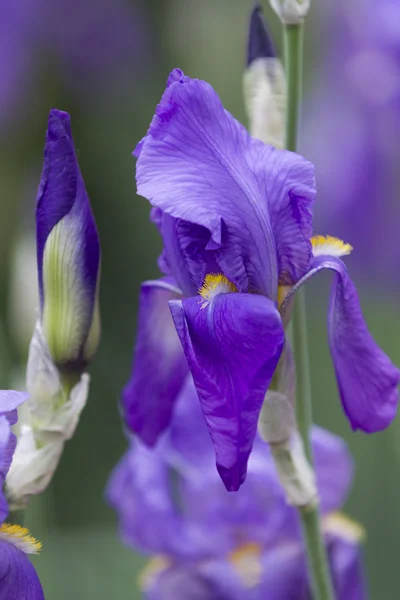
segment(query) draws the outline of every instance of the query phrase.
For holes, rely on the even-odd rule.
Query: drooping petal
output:
[[[284,333],[281,319],[274,303],[263,296],[245,294],[227,293],[218,295],[205,307],[200,304],[199,297],[170,302],[173,319],[192,373],[208,428],[215,448],[218,470],[228,490],[237,490],[244,481],[247,463],[256,433],[257,423],[264,395],[268,387],[283,347]]]
[[[387,356],[376,344],[367,327],[361,311],[357,292],[344,264],[339,258],[332,256],[318,256],[314,259],[306,276],[299,281],[290,293],[290,297],[312,277],[323,269],[330,269],[336,273],[332,286],[328,316],[328,329],[329,343],[341,399],[344,410],[354,430],[360,429],[368,433],[376,432],[387,427],[395,416],[397,410],[400,373]]]
[[[26,554],[12,544],[8,542],[0,540],[0,600],[44,600],[44,594],[37,574]]]
[[[53,108],[50,112],[46,137],[44,166],[38,192],[36,214],[37,254],[42,325],[51,354],[56,362],[70,365],[87,362],[95,352],[99,340],[100,328],[97,297],[100,262],[100,249],[97,231],[89,200],[78,164],[73,142],[69,114]]]
[[[169,424],[174,403],[188,372],[188,366],[170,314],[168,301],[181,297],[180,290],[166,279],[155,281],[149,281],[142,284],[140,295],[138,329],[131,377],[122,394],[122,406],[125,420],[130,429],[138,434],[143,441],[150,446],[154,445],[158,437]]]
[[[138,192],[149,199],[151,203],[176,218],[201,226],[209,231],[211,237],[205,249],[214,251],[221,271],[242,291],[256,291],[275,299],[277,294],[278,276],[278,262],[283,273],[289,270],[303,273],[311,250],[309,239],[304,239],[305,221],[314,195],[313,166],[296,154],[278,150],[250,137],[246,130],[224,109],[218,96],[206,82],[189,78],[182,75],[173,79],[163,96],[142,146],[137,164],[137,176]],[[272,221],[276,221],[278,233],[276,237]],[[270,209],[274,214],[271,220]]]
[[[312,445],[315,463],[315,468],[317,479],[317,484],[321,499],[321,509],[324,514],[334,510],[338,510],[344,503],[350,487],[353,475],[353,462],[346,444],[343,439],[320,427],[313,426],[312,431]]]

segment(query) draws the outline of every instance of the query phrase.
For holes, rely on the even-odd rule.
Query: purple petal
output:
[[[184,471],[196,469],[203,473],[209,470],[211,464],[214,470],[215,457],[211,441],[204,418],[195,386],[191,375],[188,375],[186,382],[183,387],[180,395],[175,407],[169,430],[168,440],[166,441],[169,445],[169,454],[172,456],[175,463],[179,463],[181,470],[185,467]]]
[[[335,535],[328,542],[329,555],[330,559],[333,579],[337,596],[337,600],[365,600],[367,597],[365,581],[360,548],[358,544]]]
[[[282,351],[284,335],[281,319],[274,303],[263,296],[244,294],[218,294],[206,308],[202,307],[198,297],[180,301],[170,301],[171,312],[189,364],[199,396],[206,422],[215,448],[218,470],[228,490],[237,490],[244,481],[247,463],[256,433],[257,423],[263,399]]]
[[[44,600],[44,594],[37,574],[33,566],[26,555],[20,550],[10,543],[0,540],[0,600]]]
[[[354,430],[360,429],[368,433],[376,432],[387,427],[395,417],[398,401],[398,385],[400,378],[400,373],[387,356],[377,345],[369,332],[362,314],[356,289],[348,274],[346,267],[340,259],[329,256],[320,256],[315,258],[307,275],[295,285],[292,294],[307,281],[323,269],[330,269],[337,273],[332,286],[328,318],[328,327],[329,343],[342,403],[346,414]]]
[[[11,448],[11,457],[10,454],[10,444],[12,432],[10,424],[4,416],[0,416],[0,523],[2,523],[8,514],[8,505],[2,490],[7,472],[10,465],[13,452],[15,449],[15,442],[13,448]]]
[[[216,251],[216,259],[223,273],[242,291],[256,291],[272,298],[276,298],[278,281],[278,261],[285,273],[296,262],[296,271],[304,272],[306,265],[299,265],[311,252],[309,240],[303,240],[305,226],[303,222],[315,193],[312,165],[297,155],[284,151],[279,151],[250,137],[246,130],[224,109],[218,96],[206,82],[182,76],[166,89],[152,122],[137,163],[137,176],[138,192],[173,217],[199,225],[209,231],[210,239],[206,249]],[[276,238],[269,211],[272,207],[278,232]],[[284,225],[289,218],[291,225]]]
[[[0,525],[6,517],[8,512],[8,506],[2,491],[5,479],[11,464],[17,441],[15,435],[11,430],[11,426],[17,422],[18,417],[17,408],[28,398],[28,394],[11,390],[0,390]]]
[[[312,429],[312,442],[313,452],[315,459],[315,467],[317,478],[317,484],[321,499],[321,507],[323,514],[339,509],[345,501],[352,481],[353,473],[353,461],[346,444],[341,438],[322,428],[315,426]]]
[[[244,600],[248,593],[242,581],[230,563],[224,560],[211,560],[195,565],[177,565],[166,569],[157,574],[154,579],[145,582],[144,595],[145,600],[177,600],[181,598],[188,600]]]
[[[45,159],[37,199],[36,218],[37,254],[41,311],[43,316],[46,300],[44,261],[46,244],[56,225],[63,221],[65,227],[59,233],[60,252],[63,244],[68,246],[69,255],[64,257],[65,261],[60,267],[71,271],[71,289],[63,292],[64,296],[58,302],[65,302],[67,293],[69,301],[78,303],[75,310],[76,328],[81,333],[76,353],[78,358],[88,336],[94,313],[100,261],[100,249],[98,235],[89,200],[77,160],[72,137],[70,119],[68,113],[53,108],[49,115],[45,147]]]
[[[268,600],[310,600],[309,589],[307,578],[307,572],[302,545],[293,541],[288,541],[279,544],[267,551],[262,558],[262,580],[260,588],[260,598],[268,598]]]
[[[149,281],[142,284],[140,295],[138,329],[131,377],[123,392],[122,401],[125,421],[132,431],[136,432],[145,443],[151,446],[155,444],[159,435],[168,427],[175,401],[188,372],[187,363],[169,311],[168,301],[180,297],[180,291],[176,286],[165,279]]]
[[[5,415],[12,426],[17,422],[18,415],[17,414],[17,409],[22,403],[28,399],[29,395],[28,393],[11,390],[0,390],[0,415]]]
[[[106,495],[109,503],[118,513],[120,525],[120,534],[123,541],[134,548],[151,553],[160,553],[175,556],[181,559],[197,558],[200,551],[199,545],[193,542],[190,536],[190,524],[185,522],[179,513],[174,501],[172,473],[165,459],[165,450],[162,444],[151,450],[144,446],[136,440],[132,442],[131,446],[113,472],[107,487]]]

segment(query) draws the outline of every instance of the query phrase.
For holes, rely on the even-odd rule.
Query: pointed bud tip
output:
[[[254,7],[251,13],[250,20],[247,60],[247,67],[255,60],[259,58],[272,58],[276,57],[276,53],[272,37],[268,31],[261,6],[259,3],[255,3]]]
[[[47,129],[48,138],[54,141],[58,139],[67,135],[67,137],[72,138],[71,125],[71,119],[69,113],[55,108],[52,108],[49,113],[48,120],[48,131]]]

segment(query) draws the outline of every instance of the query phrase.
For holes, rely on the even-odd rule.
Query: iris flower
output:
[[[118,513],[122,540],[137,550],[154,555],[141,579],[145,599],[153,600],[208,598],[206,600],[267,598],[271,600],[309,600],[310,592],[298,512],[286,503],[285,494],[279,482],[269,447],[257,435],[250,459],[247,480],[234,496],[226,491],[214,467],[214,454],[192,380],[188,377],[179,396],[170,428],[152,450],[136,438],[112,474],[107,491],[108,500]],[[365,593],[359,545],[362,528],[337,512],[345,500],[352,478],[352,460],[342,439],[319,428],[313,428],[312,442],[316,460],[316,474],[321,497],[322,526],[338,600],[363,600]]]
[[[0,391],[0,598],[6,600],[45,600],[40,582],[35,570],[26,554],[34,554],[40,551],[42,545],[31,536],[26,529],[17,525],[12,525],[5,522],[8,512],[8,506],[2,490],[6,476],[10,466],[16,445],[16,439],[10,428],[17,420],[17,407],[27,398],[26,394],[13,391]]]
[[[225,110],[217,94],[208,83],[188,77],[177,69],[172,72],[147,134],[136,149],[138,193],[148,199],[154,208],[152,214],[165,244],[159,265],[167,277],[159,281],[144,283],[141,293],[138,335],[132,376],[122,396],[127,424],[148,444],[154,444],[158,436],[169,424],[174,403],[189,367],[192,374],[203,412],[214,446],[218,470],[228,490],[237,490],[244,480],[262,403],[275,371],[285,342],[285,326],[289,319],[293,293],[314,275],[325,269],[333,270],[334,276],[328,314],[329,343],[343,408],[353,428],[373,432],[388,427],[397,409],[399,372],[373,340],[363,319],[356,290],[340,257],[350,252],[352,246],[332,237],[312,236],[312,210],[316,193],[313,165],[297,154],[277,149],[251,137],[243,126]],[[172,315],[173,325],[169,316],[167,302]]]

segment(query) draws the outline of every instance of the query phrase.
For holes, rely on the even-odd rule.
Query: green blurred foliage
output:
[[[19,354],[14,345],[12,328],[8,319],[8,298],[11,250],[23,222],[33,224],[35,192],[39,181],[47,114],[52,105],[67,110],[72,114],[73,132],[81,166],[98,225],[102,247],[102,276],[101,299],[103,330],[102,343],[91,368],[92,381],[90,398],[75,437],[68,444],[52,485],[46,494],[33,502],[26,518],[32,533],[44,541],[44,551],[35,560],[47,597],[53,600],[121,597],[138,598],[137,575],[144,561],[118,542],[115,516],[104,501],[104,490],[109,474],[126,447],[118,410],[119,394],[129,375],[136,322],[138,288],[142,280],[158,276],[156,259],[161,247],[156,230],[148,221],[149,207],[144,200],[135,196],[134,161],[130,152],[145,133],[171,68],[179,66],[192,76],[208,80],[219,93],[226,108],[243,122],[242,81],[250,0],[202,0],[149,0],[147,5],[153,55],[147,71],[139,76],[132,71],[131,81],[95,97],[92,103],[81,103],[64,89],[58,76],[45,60],[40,80],[41,92],[29,119],[16,114],[13,134],[0,142],[1,217],[0,222],[0,382],[3,387],[10,385],[10,372],[18,366]],[[397,599],[400,582],[400,572],[394,566],[400,529],[396,510],[400,503],[400,427],[397,421],[387,432],[371,436],[351,432],[340,407],[327,345],[325,325],[328,286],[318,280],[308,289],[311,362],[315,421],[347,439],[356,463],[356,477],[347,508],[351,515],[363,523],[368,536],[365,548],[366,563],[372,598]],[[373,289],[353,272],[354,279],[361,287],[361,297],[372,332],[394,360],[400,363],[400,321],[398,317],[399,298],[387,294],[383,288]],[[306,80],[312,76],[312,66],[319,42],[316,20],[312,18],[306,40]],[[265,6],[273,32],[280,48],[279,23]]]

